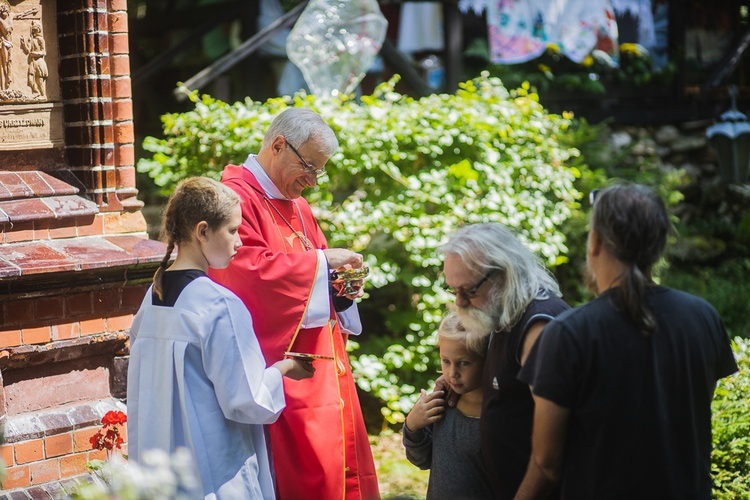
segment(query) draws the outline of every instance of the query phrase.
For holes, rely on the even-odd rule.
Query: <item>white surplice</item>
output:
[[[150,449],[156,448],[171,452],[178,447],[186,447],[193,452],[205,497],[213,499],[275,498],[263,425],[274,422],[285,405],[281,372],[274,368],[267,368],[252,326],[252,319],[244,304],[230,291],[204,276],[195,279],[184,288],[173,307],[152,305],[152,288],[148,291],[131,329],[131,351],[128,378],[128,446],[130,459],[137,461]]]

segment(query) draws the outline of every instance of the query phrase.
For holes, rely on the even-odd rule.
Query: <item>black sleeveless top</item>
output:
[[[531,436],[534,405],[529,386],[516,378],[521,368],[520,355],[523,340],[529,327],[537,321],[549,321],[570,307],[556,295],[549,294],[549,298],[543,300],[535,299],[528,307],[521,318],[509,331],[495,332],[490,340],[483,373],[483,404],[480,425],[482,455],[497,499],[513,499],[526,472],[531,452]]]
[[[187,285],[195,279],[202,276],[207,276],[207,274],[201,270],[197,269],[187,269],[183,270],[165,271],[162,276],[162,288],[163,300],[158,297],[156,293],[152,293],[152,304],[160,306],[173,307],[182,292]]]

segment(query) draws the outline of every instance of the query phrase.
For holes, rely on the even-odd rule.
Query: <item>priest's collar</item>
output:
[[[288,199],[280,192],[263,168],[257,161],[256,155],[250,154],[243,166],[253,174],[267,196],[274,199],[279,199],[286,200]]]

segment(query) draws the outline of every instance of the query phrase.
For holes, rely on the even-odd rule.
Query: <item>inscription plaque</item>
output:
[[[41,148],[60,147],[64,145],[63,130],[62,104],[58,103],[0,105],[0,151],[7,150],[36,149]]]

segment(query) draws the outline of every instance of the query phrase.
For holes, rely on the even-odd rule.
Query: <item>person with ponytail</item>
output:
[[[283,359],[267,367],[254,331],[252,318],[243,303],[234,293],[212,281],[207,275],[208,267],[225,268],[241,245],[238,232],[241,221],[240,199],[231,189],[211,179],[196,177],[181,181],[167,203],[163,220],[163,236],[169,246],[133,322],[130,334],[130,358],[127,390],[129,459],[138,462],[153,448],[170,452],[182,446],[191,451],[203,497],[219,499],[261,498],[274,500],[275,492],[263,425],[274,422],[284,408],[283,376],[298,380],[312,377],[314,369],[309,362]],[[173,263],[168,267],[175,248],[178,253]]]
[[[657,284],[651,272],[662,257],[672,226],[663,201],[652,189],[636,184],[617,184],[591,194],[592,210],[587,248],[587,271],[597,299],[566,312],[548,324],[518,377],[531,386],[535,402],[532,454],[527,472],[516,498],[546,498],[546,492],[560,482],[563,498],[710,499],[712,494],[711,465],[711,402],[717,380],[738,371],[728,335],[715,308],[701,298]]]

